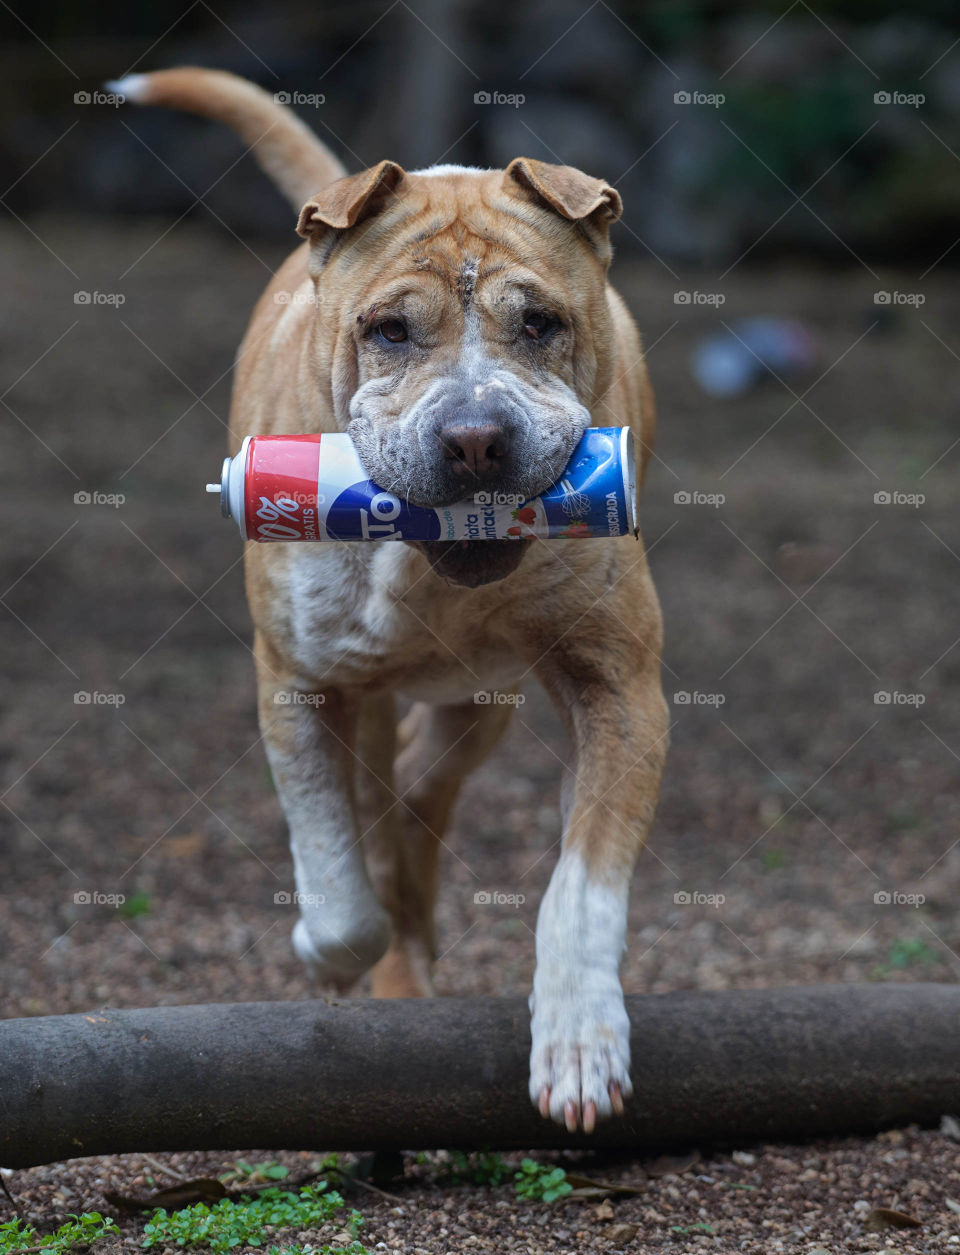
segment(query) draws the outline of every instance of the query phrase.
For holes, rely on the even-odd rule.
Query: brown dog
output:
[[[628,884],[655,808],[669,725],[659,679],[661,616],[641,543],[630,536],[601,540],[247,545],[246,578],[255,635],[261,729],[290,830],[301,914],[292,938],[298,953],[326,980],[345,987],[373,966],[373,992],[381,997],[430,994],[438,847],[462,779],[497,743],[512,707],[507,701],[476,704],[478,691],[514,692],[531,671],[541,680],[571,732],[574,755],[565,793],[562,849],[537,921],[529,1095],[543,1114],[574,1129],[621,1110],[630,1091],[629,1027],[617,971],[625,944]],[[517,157],[505,171],[442,166],[408,174],[389,160],[349,178],[312,132],[259,88],[222,72],[180,69],[124,79],[110,86],[136,102],[188,109],[232,124],[300,212],[298,232],[306,241],[283,265],[257,306],[238,360],[232,415],[232,450],[250,433],[350,432],[371,479],[420,505],[449,504],[482,489],[534,497],[558,478],[587,425],[630,425],[647,461],[655,416],[638,335],[624,304],[608,284],[609,226],[622,211],[615,189],[574,169]],[[414,699],[410,713],[396,729],[394,694]]]

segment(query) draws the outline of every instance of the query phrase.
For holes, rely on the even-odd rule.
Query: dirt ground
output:
[[[960,969],[959,703],[960,524],[956,411],[960,390],[959,294],[951,276],[736,267],[722,283],[669,272],[653,260],[614,269],[647,340],[660,409],[659,445],[643,502],[643,528],[667,623],[664,682],[675,725],[657,822],[635,877],[624,985],[632,993],[833,981],[956,980]],[[34,1016],[93,1008],[313,996],[289,942],[292,908],[274,901],[293,881],[285,833],[258,737],[238,537],[201,491],[223,457],[231,362],[251,306],[286,242],[243,244],[191,220],[107,224],[41,219],[0,227],[8,299],[3,303],[3,531],[0,559],[0,785],[2,1016]],[[411,1155],[394,1200],[359,1197],[369,1247],[395,1252],[524,1251],[950,1251],[960,1246],[959,1147],[932,1130],[801,1146],[755,1146],[746,1158],[708,1154],[686,1174],[649,1178],[642,1195],[611,1204],[516,1204],[512,1190],[450,1185]],[[466,785],[442,861],[440,994],[526,993],[531,979],[535,914],[555,857],[562,736],[543,696],[531,688],[501,748]],[[791,391],[773,379],[734,402],[705,399],[690,377],[689,352],[718,323],[761,312],[802,318],[821,340],[821,365]],[[133,1155],[21,1170],[3,1178],[31,1220],[43,1226],[157,1172]],[[863,1221],[871,1206],[901,1207],[922,1227],[873,1233]],[[579,1169],[643,1183],[641,1163],[578,1157]],[[244,1147],[216,1156],[162,1157],[187,1174],[222,1171]],[[675,291],[722,290],[724,306],[676,305]],[[924,292],[924,306],[876,306],[875,291]],[[518,908],[475,903],[480,888],[525,897]],[[924,494],[923,504],[875,501],[875,493]],[[722,504],[683,503],[676,494],[723,494]],[[125,1221],[123,1248],[136,1250],[139,1221]],[[125,895],[122,914],[97,895]]]

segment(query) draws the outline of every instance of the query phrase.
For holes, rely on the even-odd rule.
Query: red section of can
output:
[[[248,445],[244,489],[246,539],[259,541],[320,540],[317,502],[321,435],[268,436],[262,441],[254,436]]]

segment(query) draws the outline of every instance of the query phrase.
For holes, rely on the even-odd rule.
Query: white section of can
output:
[[[321,444],[320,469],[318,483],[318,524],[321,540],[330,540],[326,526],[327,509],[348,485],[364,482],[368,478],[350,436],[345,433],[324,433]]]

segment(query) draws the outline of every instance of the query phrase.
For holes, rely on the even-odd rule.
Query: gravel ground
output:
[[[723,308],[674,304],[674,291],[717,288],[703,275],[670,276],[654,262],[617,271],[648,343],[661,414],[659,441],[642,514],[666,621],[665,687],[675,719],[658,820],[635,880],[624,985],[633,992],[829,981],[955,980],[960,969],[957,703],[960,525],[955,416],[960,379],[955,331],[960,297],[948,274],[924,279],[924,308],[877,308],[875,290],[917,291],[913,275],[739,267],[723,282]],[[0,226],[9,298],[2,313],[7,454],[1,467],[5,545],[0,553],[0,785],[2,1015],[26,1016],[125,1006],[312,996],[314,991],[289,947],[290,912],[273,897],[293,884],[289,852],[257,732],[237,537],[197,489],[220,467],[233,355],[252,303],[285,246],[217,237],[189,219],[158,241],[170,222],[92,224],[44,219]],[[953,1250],[960,1242],[957,1145],[933,1131],[903,1130],[876,1139],[754,1149],[754,1162],[709,1156],[685,1174],[647,1180],[640,1162],[578,1159],[581,1170],[644,1185],[641,1196],[597,1204],[515,1204],[510,1188],[451,1187],[411,1159],[396,1202],[362,1196],[366,1243],[396,1252],[483,1250]],[[531,690],[500,750],[466,785],[442,863],[440,994],[520,993],[530,986],[535,914],[554,859],[562,740],[544,698]],[[821,339],[822,365],[792,393],[771,380],[737,403],[706,401],[688,376],[695,339],[724,321],[760,311],[802,317]],[[5,1180],[35,1223],[102,1202],[102,1188],[134,1189],[145,1163],[134,1155],[19,1171]],[[907,1210],[922,1227],[873,1233],[862,1218],[875,1205]],[[187,1175],[221,1171],[240,1151],[165,1159]],[[475,904],[478,888],[524,896],[518,908]],[[925,494],[922,506],[874,503],[877,491]],[[719,507],[674,501],[676,492],[723,493]],[[74,503],[75,493],[123,494],[122,505]],[[124,303],[75,304],[76,291],[123,295]],[[135,1246],[136,1223],[125,1222],[123,1245]],[[716,1232],[674,1232],[703,1222]]]
[[[407,1155],[403,1178],[389,1183],[390,1198],[381,1198],[364,1188],[346,1192],[347,1202],[364,1213],[363,1240],[369,1249],[410,1254],[510,1251],[567,1255],[582,1251],[650,1255],[662,1251],[744,1252],[755,1255],[778,1251],[814,1253],[848,1251],[913,1253],[957,1250],[960,1176],[956,1145],[934,1132],[913,1129],[889,1131],[870,1141],[849,1139],[798,1147],[769,1146],[702,1158],[685,1172],[658,1175],[668,1164],[649,1163],[650,1177],[641,1162],[596,1155],[538,1155],[607,1182],[640,1188],[639,1195],[592,1202],[518,1203],[509,1183],[495,1189],[443,1183],[444,1155],[433,1156],[427,1165]],[[163,1156],[152,1164],[135,1155],[63,1163],[17,1173],[9,1180],[19,1200],[40,1221],[56,1225],[67,1212],[103,1208],[104,1190],[139,1195],[177,1182],[154,1166],[161,1161],[188,1177],[215,1176],[230,1169],[232,1158],[207,1155]],[[125,1219],[120,1238],[104,1240],[96,1249],[139,1250],[140,1220]],[[872,1229],[871,1211],[882,1206],[912,1217],[919,1227]],[[279,1155],[293,1178],[309,1173],[315,1155]],[[291,1235],[304,1242],[329,1243],[341,1226],[331,1222],[321,1230]]]

